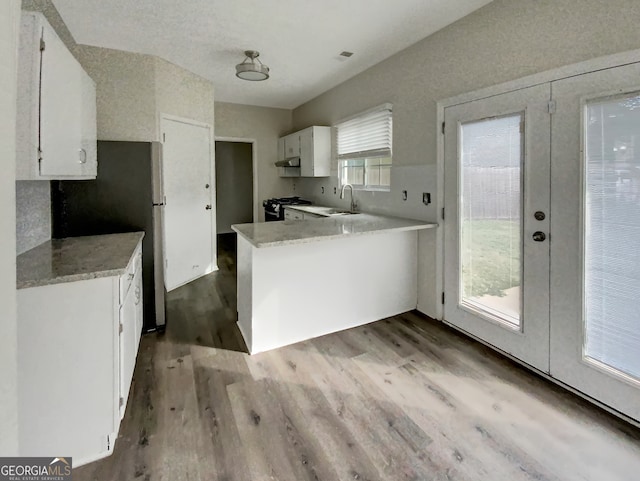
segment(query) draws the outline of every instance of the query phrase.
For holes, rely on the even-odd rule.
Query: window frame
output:
[[[391,103],[385,103],[343,119],[335,123],[333,126],[335,133],[335,156],[340,187],[347,184],[345,172],[347,162],[362,161],[361,169],[362,183],[349,183],[355,190],[368,191],[389,192],[391,189],[391,172],[393,165],[393,107]],[[367,117],[379,112],[388,111],[388,119],[390,123],[388,135],[388,150],[384,149],[376,149],[355,151],[344,154],[339,154],[340,149],[339,140],[339,130],[340,126],[351,121]],[[389,184],[367,184],[367,168],[372,169],[381,165],[388,165],[389,172],[388,176]],[[380,164],[379,162],[384,159],[389,159],[388,164]],[[369,165],[377,160],[377,165]],[[353,157],[348,156],[353,153]]]

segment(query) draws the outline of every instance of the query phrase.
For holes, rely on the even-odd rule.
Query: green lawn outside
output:
[[[464,297],[480,297],[487,295],[503,297],[507,289],[520,285],[520,270],[521,262],[520,257],[521,243],[519,222],[510,220],[463,220],[461,250]]]

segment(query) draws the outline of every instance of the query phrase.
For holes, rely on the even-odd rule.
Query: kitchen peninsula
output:
[[[351,214],[299,221],[287,221],[233,225],[232,229],[238,234],[238,325],[251,354],[261,352],[378,320],[414,309],[417,303],[417,281],[418,231],[438,226],[427,222],[368,214]]]

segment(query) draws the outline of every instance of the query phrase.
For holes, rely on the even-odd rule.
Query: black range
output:
[[[272,221],[279,221],[284,220],[284,207],[288,205],[310,205],[313,203],[295,196],[290,197],[274,198],[262,201],[265,213],[265,219],[267,222]]]

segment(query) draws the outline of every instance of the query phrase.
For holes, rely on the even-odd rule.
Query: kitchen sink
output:
[[[326,216],[331,216],[344,215],[355,214],[355,212],[351,212],[348,210],[330,207],[312,206],[304,206],[304,211],[319,215]]]
[[[335,209],[331,209],[325,214],[330,216],[339,215],[348,215],[357,214],[357,212],[352,212],[348,210]]]

